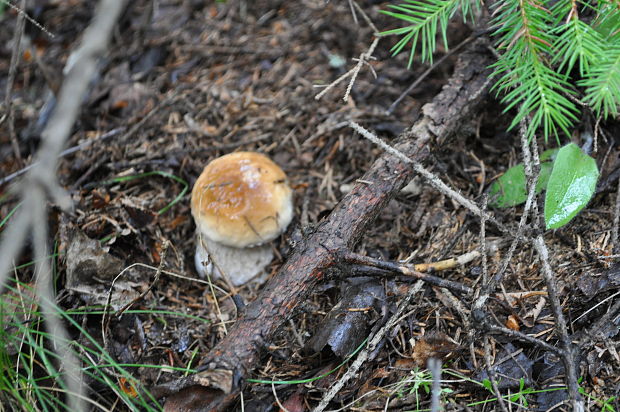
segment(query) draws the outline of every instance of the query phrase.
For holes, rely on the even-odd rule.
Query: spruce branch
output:
[[[587,75],[597,63],[599,59],[604,53],[603,45],[605,41],[600,33],[584,22],[580,20],[575,9],[572,9],[569,13],[569,19],[567,23],[554,29],[552,33],[558,35],[554,44],[555,52],[553,63],[558,65],[558,71],[564,73],[567,77],[578,62],[579,73],[582,77]]]
[[[502,98],[506,111],[516,109],[517,113],[510,127],[514,127],[526,118],[530,118],[527,134],[529,139],[540,129],[546,141],[551,136],[558,138],[560,132],[570,136],[570,130],[578,120],[581,99],[597,116],[604,118],[618,115],[620,104],[620,0],[559,0],[552,2],[541,0],[497,0],[492,19],[493,36],[499,54],[498,61],[492,66],[497,80],[495,90]],[[435,39],[440,36],[446,44],[448,22],[459,10],[465,20],[474,21],[474,10],[480,6],[480,0],[405,0],[384,13],[408,23],[407,26],[383,32],[379,35],[402,35],[392,50],[395,55],[411,43],[410,67],[417,47],[421,49],[422,61],[430,61],[436,45]]]
[[[498,93],[508,93],[500,100],[506,105],[505,112],[517,106],[518,111],[510,127],[514,127],[531,114],[532,118],[527,131],[528,138],[532,137],[538,128],[542,127],[545,138],[558,135],[558,128],[570,136],[569,127],[577,120],[575,104],[564,93],[574,94],[575,92],[564,76],[553,70],[547,57],[553,53],[553,37],[551,31],[554,14],[534,0],[502,0],[498,6],[492,24],[497,28],[494,34],[498,40],[498,50],[502,56],[494,66],[495,70],[493,75],[498,77],[498,82],[495,87]]]
[[[584,102],[592,107],[596,113],[606,118],[610,116],[617,116],[619,112],[618,109],[620,105],[620,41],[616,44],[612,44],[605,52],[597,63],[579,84],[581,86],[586,88],[585,93]]]
[[[436,48],[436,39],[438,30],[446,49],[448,48],[447,33],[447,27],[450,20],[459,9],[465,20],[468,16],[473,21],[473,12],[481,6],[479,0],[404,0],[404,3],[397,5],[389,5],[388,7],[397,12],[381,10],[384,14],[394,17],[410,24],[404,27],[386,31],[379,33],[380,36],[399,35],[403,36],[391,49],[394,56],[400,53],[408,43],[412,44],[409,58],[408,67],[412,65],[418,40],[421,47],[421,59],[432,63],[433,53]]]

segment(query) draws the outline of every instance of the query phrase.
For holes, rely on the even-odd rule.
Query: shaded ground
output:
[[[58,175],[76,203],[73,216],[50,213],[50,227],[58,244],[59,303],[68,310],[105,303],[110,280],[76,279],[72,292],[65,288],[67,252],[79,231],[106,246],[122,268],[137,262],[156,267],[160,264],[165,240],[172,244],[165,254],[164,269],[187,279],[164,274],[132,308],[188,313],[209,322],[179,316],[132,314],[112,323],[109,349],[119,362],[182,367],[195,366],[234,321],[237,312],[222,282],[216,290],[193,280],[194,228],[187,194],[165,211],[184,186],[181,180],[191,185],[210,159],[237,149],[268,153],[287,173],[295,192],[296,221],[276,246],[280,257],[271,266],[273,274],[298,237],[329,213],[349,185],[362,175],[381,151],[353,133],[344,123],[352,119],[389,140],[416,120],[420,107],[438,92],[451,72],[452,63],[443,64],[389,116],[384,111],[427,66],[419,64],[407,71],[405,57],[389,58],[390,39],[380,43],[372,66],[378,77],[363,67],[347,104],[342,102],[346,81],[317,102],[318,85],[326,85],[350,68],[372,40],[372,30],[355,24],[347,2],[309,2],[211,2],[193,1],[131,2],[118,31],[69,143],[81,149],[64,157]],[[613,304],[620,282],[613,255],[612,225],[616,185],[605,185],[607,176],[617,168],[618,153],[613,141],[601,141],[598,159],[602,175],[601,194],[566,228],[546,234],[554,270],[560,282],[564,311],[575,339],[583,338],[582,388],[591,395],[606,400],[620,392],[617,323],[595,337],[579,336]],[[420,341],[450,348],[445,367],[480,383],[486,377],[481,371],[482,354],[479,342],[471,346],[458,309],[446,292],[428,287],[360,376],[348,384],[332,406],[373,410],[428,407],[428,394],[408,380],[419,361]],[[422,184],[412,193],[403,193],[389,204],[358,246],[358,252],[390,260],[434,261],[470,252],[479,246],[479,222],[451,200]],[[24,55],[11,94],[22,156],[29,160],[36,147],[63,65],[92,13],[94,1],[40,1],[28,12],[56,37],[52,39],[30,24],[25,28],[39,56]],[[518,138],[506,129],[508,118],[500,115],[497,102],[492,103],[471,122],[452,148],[434,148],[433,171],[470,198],[478,199],[491,180],[519,159]],[[342,282],[329,282],[299,308],[293,321],[281,332],[254,374],[259,379],[283,381],[315,377],[335,368],[342,360],[326,349],[317,355],[304,346],[345,289]],[[523,332],[554,343],[553,318],[545,305],[544,286],[534,251],[522,247],[511,264],[504,284],[505,298],[492,303],[497,322],[505,325],[511,315]],[[503,383],[499,389],[518,391],[520,376],[528,389],[547,389],[562,379],[557,361],[537,348],[501,336],[491,340],[491,354]],[[292,411],[313,405],[341,374],[341,370],[313,383],[277,387],[278,398]],[[0,36],[0,95],[4,101],[16,13],[4,11]],[[447,403],[461,406],[492,397],[482,386],[461,381],[444,385],[454,392],[445,395]],[[253,383],[243,392],[246,410],[277,409],[270,384]],[[394,309],[406,288],[391,281],[384,283],[385,300],[366,315],[373,322]],[[6,120],[0,126],[0,178],[20,170],[10,144]],[[129,297],[147,289],[156,271],[134,266],[122,278]],[[440,275],[473,287],[482,270],[479,261]],[[129,369],[145,385],[159,384],[180,374],[142,367]],[[5,185],[0,187],[0,217],[5,217],[17,203]],[[101,315],[80,315],[76,320],[100,337]],[[527,401],[546,409],[563,398],[534,393]],[[379,5],[362,5],[380,29],[394,24],[378,13]],[[102,405],[113,405],[115,396],[111,391],[99,390],[91,395]],[[497,211],[505,222],[517,222],[520,208]],[[455,44],[470,34],[467,28],[456,25],[450,30]],[[495,273],[505,251],[489,256],[489,273]],[[252,300],[260,290],[250,285],[239,292],[246,301]],[[26,282],[33,274],[26,268],[17,273]],[[32,259],[25,253],[20,264]]]

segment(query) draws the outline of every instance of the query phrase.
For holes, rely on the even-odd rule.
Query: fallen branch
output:
[[[154,388],[150,392],[157,397],[169,396],[189,387],[198,385],[210,389],[208,399],[203,400],[201,410],[214,410],[223,408],[236,398],[243,386],[244,380],[258,364],[263,351],[270,343],[275,333],[282,324],[292,317],[294,308],[311,294],[317,284],[328,278],[330,269],[335,266],[341,253],[352,249],[363,236],[367,227],[385,206],[411,179],[415,172],[414,165],[385,152],[376,161],[355,187],[339,203],[328,218],[306,239],[300,243],[279,271],[269,282],[254,302],[250,303],[224,339],[215,346],[203,361],[198,373]],[[449,82],[433,100],[423,108],[423,115],[414,125],[399,136],[393,147],[417,164],[428,159],[431,144],[446,144],[484,100],[490,87],[488,67],[493,60],[486,50],[485,41],[481,40],[474,43],[461,57]]]

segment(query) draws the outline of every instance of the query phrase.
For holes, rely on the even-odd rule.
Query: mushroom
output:
[[[268,243],[283,232],[293,218],[292,193],[286,176],[282,169],[266,156],[255,152],[235,152],[215,159],[206,166],[193,187],[191,199],[191,211],[197,226],[197,242],[195,258],[196,269],[201,277],[212,275],[216,278],[221,276],[228,277],[234,286],[239,286],[258,276],[274,257],[271,247]]]

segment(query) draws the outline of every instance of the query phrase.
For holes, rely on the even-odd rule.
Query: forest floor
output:
[[[132,377],[146,389],[178,377],[196,366],[235,321],[238,312],[225,283],[200,281],[194,268],[195,226],[190,213],[189,189],[210,159],[237,150],[265,152],[285,170],[293,187],[296,216],[288,232],[274,243],[277,254],[268,271],[273,277],[294,245],[294,238],[312,230],[334,207],[383,151],[352,131],[347,122],[355,121],[389,142],[418,119],[422,107],[438,93],[452,73],[457,53],[436,69],[389,114],[385,111],[429,66],[418,61],[408,70],[406,55],[391,58],[389,48],[396,39],[382,38],[369,65],[363,65],[347,102],[342,101],[349,81],[342,82],[317,100],[316,94],[352,67],[373,41],[373,32],[362,20],[356,21],[347,1],[306,0],[298,2],[258,1],[143,0],[130,2],[117,29],[67,145],[78,149],[62,157],[57,175],[74,202],[73,214],[64,214],[51,206],[49,220],[58,303],[83,329],[69,328],[72,338],[89,348],[85,334],[103,345],[102,329],[107,330],[106,350]],[[415,410],[429,408],[432,379],[425,366],[429,352],[442,360],[441,398],[447,410],[493,410],[499,407],[485,371],[485,351],[497,377],[501,394],[511,394],[510,410],[546,410],[566,399],[562,365],[552,353],[507,336],[493,335],[484,351],[483,339],[471,342],[462,305],[449,291],[427,285],[359,373],[329,405],[334,410]],[[595,155],[601,172],[597,195],[567,227],[544,233],[570,334],[579,343],[580,383],[588,407],[598,411],[606,400],[617,410],[620,391],[619,318],[591,336],[589,328],[618,301],[620,270],[614,250],[613,227],[619,149],[616,141],[600,139]],[[27,10],[54,38],[28,22],[22,42],[33,47],[22,54],[11,92],[15,130],[24,164],[19,163],[11,145],[8,119],[0,123],[0,235],[12,221],[3,221],[20,203],[10,190],[14,175],[33,159],[69,55],[92,16],[95,2],[42,0]],[[232,410],[265,411],[281,408],[291,411],[309,410],[348,368],[326,337],[310,340],[326,327],[325,317],[353,286],[337,275],[313,292],[271,342],[242,395]],[[354,251],[388,261],[433,262],[478,250],[481,242],[480,219],[418,179],[409,190],[393,198],[366,232]],[[519,135],[507,129],[511,118],[491,99],[449,147],[434,147],[428,167],[453,188],[479,203],[491,182],[520,160]],[[499,294],[489,303],[494,321],[557,346],[539,258],[532,247],[519,247],[510,263]],[[412,283],[390,276],[379,283],[381,296],[365,309],[362,326],[343,346],[355,348],[393,312]],[[16,12],[5,6],[0,22],[0,100],[4,102],[13,47]],[[482,259],[435,274],[474,288],[481,281]],[[510,242],[489,224],[485,235],[500,246],[488,256],[488,274],[496,274]],[[92,380],[88,397],[111,410],[119,403],[119,392]],[[32,255],[28,246],[16,263],[16,278],[25,285],[33,281]],[[379,29],[395,28],[395,22],[378,12],[384,5],[369,1],[359,3]],[[132,301],[131,310],[102,328],[102,311],[110,293],[114,310]],[[523,207],[490,210],[504,224],[516,227]],[[465,39],[472,31],[458,21],[449,29],[451,46]],[[238,291],[245,302],[255,300],[263,286],[251,283]],[[105,256],[85,274],[78,268],[93,255]],[[274,387],[267,381],[303,381]],[[617,137],[618,125],[602,125]],[[556,142],[541,143],[541,148],[556,147]],[[112,279],[125,269],[112,288]],[[154,282],[158,266],[164,270]],[[579,143],[579,129],[572,138]]]

